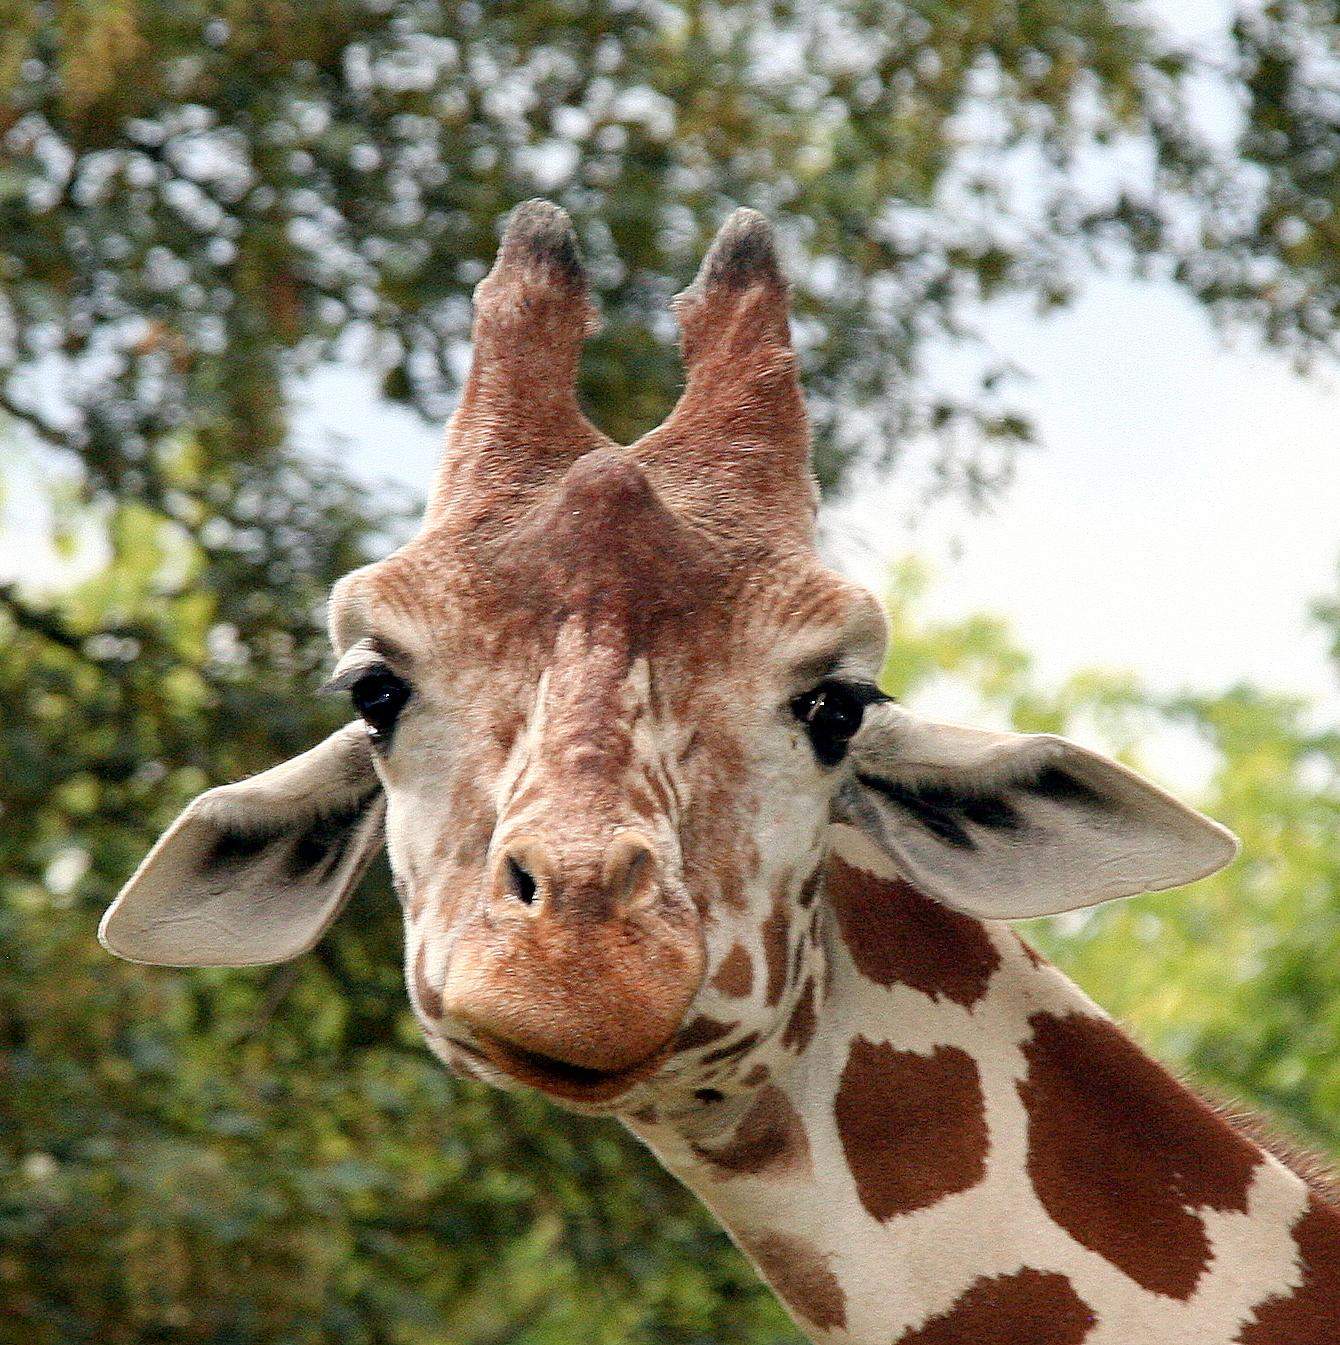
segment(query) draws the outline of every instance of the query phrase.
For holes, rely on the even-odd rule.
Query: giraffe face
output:
[[[396,554],[341,581],[330,601],[336,676],[361,718],[292,762],[200,796],[162,838],[106,914],[99,933],[108,948],[134,960],[181,965],[244,965],[296,957],[322,936],[385,838],[406,911],[409,991],[431,1044],[454,1066],[496,1081],[529,1083],[580,1107],[633,1109],[643,1087],[709,1098],[722,1078],[760,1088],[758,1049],[802,1053],[815,1033],[824,851],[843,830],[931,899],[976,917],[1042,915],[1197,878],[1232,858],[1232,837],[1111,761],[1052,737],[984,733],[918,721],[874,691],[885,633],[875,599],[822,568],[815,551],[809,431],[790,341],[785,285],[763,220],[740,211],[719,234],[693,286],[675,302],[688,381],[669,420],[628,448],[617,448],[582,416],[573,391],[581,343],[593,320],[574,235],[562,212],[534,202],[514,212],[493,270],[476,291],[474,357],[421,533]],[[882,965],[900,936],[888,911],[841,930],[854,960]]]
[[[459,1067],[536,1085],[579,1104],[604,1106],[650,1076],[676,1071],[690,1046],[735,1024],[761,1037],[778,1016],[792,911],[810,905],[842,756],[874,692],[884,624],[873,598],[822,569],[814,549],[815,488],[782,277],[766,223],[739,211],[717,238],[693,286],[676,300],[688,385],[669,420],[629,448],[616,448],[581,415],[572,387],[592,312],[573,230],[562,211],[534,202],[515,211],[493,269],[476,291],[474,357],[421,533],[395,556],[346,578],[331,597],[336,687],[349,691],[368,733],[352,728],[275,772],[202,796],[158,846],[103,922],[107,946],[141,960],[242,963],[291,957],[311,945],[337,912],[384,831],[407,916],[410,993],[433,1045]]]
[[[661,498],[649,474],[626,455],[597,447],[541,488],[482,556],[464,549],[450,528],[429,529],[396,555],[342,581],[330,604],[339,685],[367,708],[385,800],[387,847],[405,910],[409,991],[429,1043],[453,1066],[500,1082],[521,1081],[580,1105],[617,1105],[637,1082],[687,1077],[708,1034],[730,1026],[761,1038],[783,1026],[781,987],[792,925],[811,903],[842,760],[872,691],[885,639],[881,612],[870,594],[826,571],[808,551],[763,554],[752,564]]]

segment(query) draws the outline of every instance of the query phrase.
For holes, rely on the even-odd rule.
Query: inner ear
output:
[[[286,961],[309,949],[333,921],[382,843],[385,805],[364,726],[351,724],[300,757],[248,780],[211,790],[197,798],[159,841],[105,915],[98,936],[109,950],[132,961],[175,966],[246,965]]]

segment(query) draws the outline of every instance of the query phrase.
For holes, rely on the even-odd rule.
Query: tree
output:
[[[615,437],[635,435],[663,414],[679,381],[663,310],[730,204],[756,204],[779,221],[796,280],[798,324],[830,484],[856,456],[888,458],[918,430],[941,437],[941,469],[967,490],[987,489],[1028,427],[1001,397],[1003,370],[987,358],[966,397],[932,386],[922,356],[933,341],[966,338],[975,301],[1014,291],[1053,305],[1072,296],[1087,261],[1123,257],[1176,281],[1215,312],[1302,356],[1332,347],[1340,292],[1334,71],[1340,40],[1327,4],[1297,0],[1246,9],[1215,54],[1181,47],[1145,8],[1113,0],[986,0],[950,5],[894,0],[826,5],[563,1],[445,6],[423,0],[65,0],[10,0],[0,46],[4,167],[0,182],[5,338],[1,406],[82,462],[91,487],[191,518],[190,485],[165,482],[161,455],[189,435],[202,472],[273,451],[285,438],[285,380],[311,360],[356,351],[381,370],[386,391],[441,419],[459,380],[470,290],[491,257],[499,216],[524,196],[547,192],[571,209],[588,244],[608,325],[587,359],[585,395]],[[70,415],[42,416],[34,374],[57,364],[66,378]],[[1197,94],[1209,83],[1240,106],[1240,123],[1226,139]]]

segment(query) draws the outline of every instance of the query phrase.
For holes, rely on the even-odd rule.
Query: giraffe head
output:
[[[290,959],[317,941],[384,840],[404,907],[410,995],[429,1041],[450,1064],[497,1081],[528,1083],[583,1107],[629,1107],[650,1088],[695,1089],[750,1048],[790,1035],[809,958],[823,862],[836,826],[858,832],[931,897],[981,916],[1034,915],[1191,880],[1231,858],[1231,837],[1118,765],[1058,739],[982,733],[917,721],[875,689],[886,633],[875,598],[823,567],[816,553],[808,429],[789,333],[786,289],[764,220],[742,210],[722,229],[692,287],[675,301],[688,380],[669,420],[627,449],[613,445],[581,415],[573,390],[580,347],[594,320],[575,237],[563,212],[537,201],[515,211],[493,269],[477,290],[473,361],[422,530],[398,552],[341,580],[330,599],[335,688],[350,695],[360,719],[293,762],[198,798],[154,849],[103,920],[104,944],[135,960],[183,965],[246,964]]]

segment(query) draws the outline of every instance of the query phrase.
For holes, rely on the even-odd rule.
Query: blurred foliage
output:
[[[1217,53],[1178,50],[1137,8],[1109,0],[804,5],[545,2],[443,5],[403,0],[0,0],[0,413],[29,450],[0,469],[0,508],[73,562],[70,583],[0,585],[0,1344],[428,1345],[793,1342],[795,1331],[706,1217],[619,1130],[450,1080],[417,1043],[400,980],[398,917],[382,872],[314,955],[280,971],[178,974],[120,965],[93,943],[97,914],[178,808],[205,785],[258,770],[309,745],[340,718],[311,695],[326,654],[319,613],[327,586],[405,524],[404,502],[379,505],[293,440],[294,391],[317,362],[337,358],[375,367],[386,394],[439,419],[462,375],[470,289],[489,261],[501,212],[538,191],[568,206],[586,240],[607,325],[584,364],[584,395],[599,422],[628,438],[664,412],[678,380],[664,305],[731,204],[755,204],[777,219],[796,284],[799,337],[829,485],[859,456],[894,463],[893,443],[931,441],[941,482],[976,496],[997,486],[1029,428],[1007,401],[1008,371],[983,351],[967,392],[939,386],[926,354],[935,343],[969,343],[977,301],[1010,293],[1061,304],[1090,260],[1124,256],[1299,356],[1329,345],[1338,301],[1332,7],[1306,0],[1253,6]],[[1212,766],[1206,805],[1247,838],[1248,858],[1194,892],[1147,899],[1039,931],[1050,951],[1171,1059],[1275,1109],[1299,1132],[1340,1147],[1340,877],[1336,874],[1337,745],[1301,706],[1252,689],[1167,702],[1098,674],[1046,689],[998,622],[928,623],[910,569],[895,587],[891,686],[908,695],[951,684],[1019,727],[1068,727],[1135,757],[1170,726],[1199,740]],[[1229,137],[1202,125],[1197,93],[1209,83],[1237,109]],[[1340,648],[1340,617],[1319,608]]]

